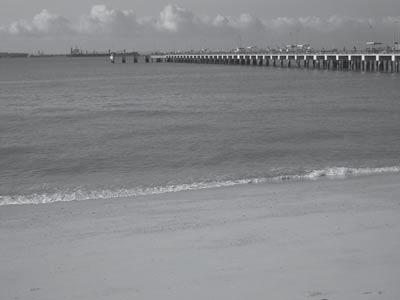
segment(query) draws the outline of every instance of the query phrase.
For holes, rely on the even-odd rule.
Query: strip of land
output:
[[[382,175],[341,180],[326,180],[250,185],[131,198],[0,207],[0,299],[122,299],[330,299],[398,299],[400,295],[400,175]]]

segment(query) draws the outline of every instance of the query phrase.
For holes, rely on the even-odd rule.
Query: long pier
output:
[[[267,66],[278,67],[287,67],[322,69],[331,70],[377,72],[391,72],[400,73],[400,53],[382,53],[378,54],[366,53],[303,53],[270,54],[262,53],[194,53],[190,54],[178,54],[150,55],[151,62],[186,63],[211,64],[242,65]]]

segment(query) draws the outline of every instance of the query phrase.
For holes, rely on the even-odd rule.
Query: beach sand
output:
[[[58,299],[305,299],[400,299],[400,175],[381,175],[343,179],[263,184],[174,193],[125,199],[80,201],[38,205],[0,206],[0,299]]]

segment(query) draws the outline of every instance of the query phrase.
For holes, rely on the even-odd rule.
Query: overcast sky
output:
[[[400,0],[272,0],[268,1],[258,0],[235,1],[229,0],[182,0],[178,2],[172,2],[168,0],[138,0],[134,1],[122,0],[107,1],[79,0],[60,1],[48,0],[0,0],[0,51],[32,51],[41,50],[50,53],[65,53],[72,45],[89,50],[97,49],[162,50],[187,49],[208,47],[214,49],[253,45],[261,47],[310,42],[316,47],[335,48],[363,47],[366,41],[375,40],[390,44],[400,36]]]

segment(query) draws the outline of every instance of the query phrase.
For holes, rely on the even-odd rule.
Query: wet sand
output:
[[[140,197],[129,199],[99,200],[38,205],[6,206],[0,207],[0,299],[181,299],[398,299],[400,295],[400,175],[382,175],[341,180],[326,180],[250,185]]]

